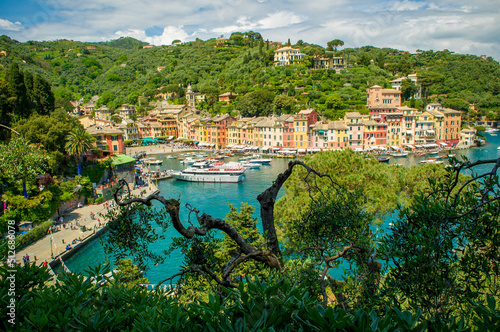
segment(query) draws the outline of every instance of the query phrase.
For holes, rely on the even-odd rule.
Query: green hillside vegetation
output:
[[[327,51],[333,47],[326,48],[299,40],[294,46],[307,55],[303,63],[284,67],[273,67],[274,47],[257,32],[233,33],[224,47],[217,47],[215,38],[206,41],[198,40],[174,46],[161,46],[150,48],[141,48],[146,44],[128,37],[104,43],[86,43],[65,40],[19,43],[2,35],[0,39],[0,50],[7,51],[7,56],[0,56],[1,77],[5,78],[12,63],[18,63],[22,71],[37,73],[52,85],[55,96],[69,100],[89,99],[94,95],[102,96],[100,103],[114,109],[125,103],[133,104],[146,112],[149,102],[154,101],[161,88],[170,85],[186,88],[190,83],[195,91],[211,96],[230,91],[240,95],[229,109],[214,101],[201,103],[198,107],[217,112],[226,112],[241,106],[240,101],[247,93],[260,90],[270,91],[275,96],[288,96],[293,107],[288,107],[287,112],[313,107],[326,116],[336,119],[349,109],[363,110],[366,103],[366,88],[376,84],[389,88],[389,81],[403,75],[417,73],[422,81],[424,99],[420,101],[411,100],[411,94],[406,93],[408,106],[420,107],[431,101],[439,101],[445,106],[467,111],[470,104],[474,104],[479,113],[471,114],[472,118],[486,114],[491,121],[499,118],[500,102],[500,65],[490,57],[484,59],[471,55],[461,55],[448,51],[420,51],[415,54],[393,49],[368,46]],[[349,68],[338,74],[333,70],[313,70],[313,58],[318,56],[340,56],[348,58]],[[265,100],[275,112],[284,112],[281,106]],[[406,86],[406,90],[411,91],[411,86]]]

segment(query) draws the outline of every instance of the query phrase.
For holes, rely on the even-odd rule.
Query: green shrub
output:
[[[90,275],[97,276],[97,284],[90,278],[85,279],[75,274],[63,274],[58,277],[59,282],[47,287],[46,282],[50,277],[46,268],[18,265],[13,267],[0,266],[0,274],[9,276],[8,269],[16,270],[16,330],[33,330],[128,331],[144,331],[146,326],[150,330],[173,331],[472,331],[494,331],[498,328],[499,318],[494,298],[489,297],[486,306],[482,303],[472,303],[471,317],[424,317],[420,309],[414,308],[410,311],[403,311],[397,307],[390,307],[380,312],[368,309],[349,311],[340,308],[322,307],[299,285],[290,283],[282,279],[271,279],[267,282],[257,279],[240,282],[237,289],[222,289],[224,297],[209,292],[207,300],[192,299],[189,303],[179,302],[175,295],[158,288],[153,292],[121,283],[117,274],[111,279],[101,276],[107,272],[99,267],[86,272]],[[0,314],[8,318],[9,296],[1,296],[0,301]],[[2,278],[0,282],[0,292],[6,295],[10,284],[10,279]],[[14,326],[5,318],[0,325],[5,330],[11,330]]]
[[[16,237],[15,244],[16,251],[17,251],[30,244],[34,242],[48,234],[49,228],[54,224],[54,220],[49,220],[42,223],[30,230],[25,234]],[[8,251],[6,239],[2,239],[2,243],[0,245],[0,257],[5,258],[7,255],[7,251]]]

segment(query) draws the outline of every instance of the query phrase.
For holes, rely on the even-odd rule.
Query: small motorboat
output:
[[[396,158],[399,158],[408,156],[408,153],[406,152],[402,152],[398,153],[394,153],[390,155],[394,157]]]
[[[161,165],[163,162],[164,161],[153,158],[145,158],[147,159],[143,159],[143,163],[147,165]]]
[[[390,158],[391,157],[378,157],[376,158],[378,162],[383,163],[389,162]]]

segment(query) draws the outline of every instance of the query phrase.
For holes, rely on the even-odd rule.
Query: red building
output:
[[[125,154],[125,147],[123,135],[124,135],[123,131],[112,127],[105,127],[91,126],[86,129],[88,133],[92,135],[96,140],[93,144],[98,149],[102,150],[104,156],[108,155]]]
[[[387,143],[387,125],[383,122],[378,123],[374,121],[370,120],[364,120],[363,123],[364,127],[363,138],[363,145],[365,149],[368,147],[385,147]]]
[[[282,123],[283,129],[283,141],[282,143],[284,148],[293,148],[294,146],[294,117],[295,116],[286,114],[280,116],[279,119]]]

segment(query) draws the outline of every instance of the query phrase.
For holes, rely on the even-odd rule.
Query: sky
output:
[[[344,42],[344,48],[365,46],[388,47],[411,52],[418,50],[447,50],[462,54],[486,55],[500,61],[500,5],[498,0],[397,0],[393,1],[369,0],[166,0],[139,0],[0,0],[0,33],[22,42],[33,40],[39,41],[65,39],[92,42],[106,41],[128,36],[156,45],[170,45],[173,40],[192,41],[198,38],[204,40],[221,36],[230,37],[232,32],[252,31],[261,33],[265,40],[295,43],[299,40],[325,47],[328,41],[339,39]]]

